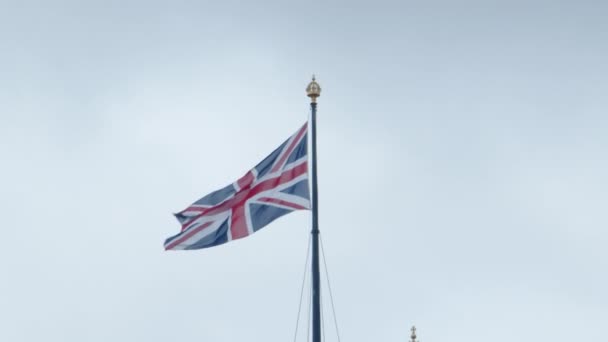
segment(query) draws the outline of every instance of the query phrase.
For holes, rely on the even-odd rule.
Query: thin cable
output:
[[[320,299],[321,313],[320,312],[321,320],[321,325],[322,337],[322,341],[326,341],[325,335],[324,316],[324,312],[323,301],[322,290],[319,295]]]
[[[329,289],[330,299],[333,315],[336,331],[338,342],[340,342],[340,337],[336,314],[330,282],[329,274],[327,266],[326,259],[324,252],[323,243],[321,234],[319,234],[320,244],[322,253],[326,276],[328,289]]]
[[[297,338],[297,335],[299,324],[301,309],[302,302],[303,298],[304,289],[306,278],[309,258],[310,252],[310,248],[311,244],[310,243],[311,239],[309,235],[306,259],[304,270],[304,275],[301,288],[301,292],[298,310],[296,322],[296,324],[294,336],[294,342],[296,342]]]
[[[307,333],[307,342],[310,341],[310,336],[311,320],[311,316],[312,310],[311,312],[312,306],[312,285],[309,289],[309,297],[308,304],[309,302],[308,311],[308,317],[307,328],[308,326]]]

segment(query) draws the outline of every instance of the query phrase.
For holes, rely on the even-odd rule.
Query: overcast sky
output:
[[[88,1],[0,1],[0,225],[4,242],[0,252],[0,341],[293,341],[311,214],[303,211],[287,215],[250,237],[210,249],[186,252],[163,252],[163,240],[180,229],[172,214],[205,194],[233,182],[290,136],[308,118],[309,106],[304,90],[314,72],[323,89],[318,116],[320,221],[342,342],[406,341],[414,323],[423,342],[608,341],[608,4],[604,1],[416,1],[374,2]],[[337,341],[327,306],[326,341]],[[306,331],[301,328],[297,341],[305,341]]]

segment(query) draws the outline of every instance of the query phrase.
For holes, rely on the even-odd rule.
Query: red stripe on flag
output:
[[[238,180],[237,183],[239,187],[239,191],[240,190],[244,188],[247,187],[252,184],[255,179],[255,178],[252,172],[250,170],[249,172]]]
[[[165,250],[169,250],[178,245],[182,242],[186,240],[202,230],[207,227],[213,223],[213,221],[211,222],[207,222],[187,233],[184,236],[177,239],[173,241],[167,246],[166,245]]]
[[[271,198],[264,197],[257,200],[261,202],[272,203],[288,207],[298,210],[303,210],[308,208],[292,202],[289,202],[282,200]]]
[[[231,222],[230,231],[231,229],[231,236],[232,240],[240,239],[249,235],[246,220],[245,213],[244,200],[243,203],[240,203],[232,209]]]

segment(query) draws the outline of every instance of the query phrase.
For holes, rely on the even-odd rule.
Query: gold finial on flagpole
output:
[[[320,85],[316,82],[315,77],[313,74],[312,79],[312,80],[306,88],[307,96],[311,98],[311,103],[316,103],[316,98],[320,96],[321,90],[321,89]]]

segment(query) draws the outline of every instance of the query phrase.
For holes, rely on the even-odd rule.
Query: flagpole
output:
[[[318,215],[317,167],[316,122],[316,113],[317,107],[316,98],[320,96],[321,89],[319,85],[315,80],[314,74],[312,80],[306,89],[307,94],[311,99],[311,129],[312,151],[312,244],[312,263],[311,267],[312,277],[312,342],[321,342],[321,316],[320,293],[320,278],[319,255],[319,238]]]

